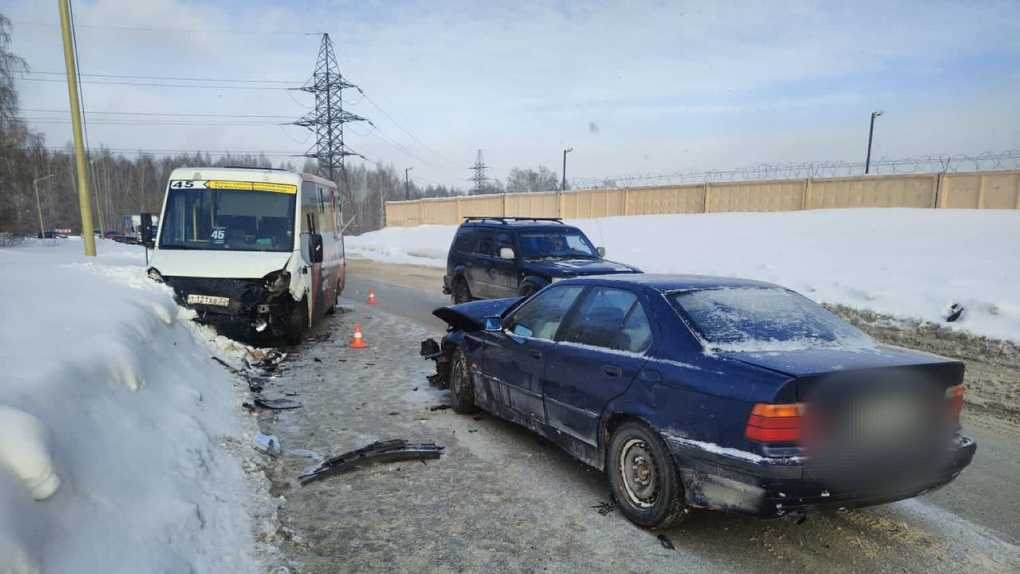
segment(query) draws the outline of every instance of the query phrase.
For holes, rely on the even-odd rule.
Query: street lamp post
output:
[[[41,204],[38,187],[39,182],[54,176],[57,174],[53,173],[34,180],[33,185],[35,192],[40,229],[40,238],[45,238],[45,228],[42,215]]]
[[[882,110],[877,110],[871,113],[871,116],[866,160],[865,171],[866,176],[869,173],[873,134],[875,121],[876,117],[883,115],[884,111]]]
[[[409,171],[414,169],[412,165],[411,167],[405,168],[405,200],[409,200]]]
[[[562,178],[561,191],[566,191],[566,163],[567,153],[573,151],[573,148],[567,148],[563,150],[563,159]]]

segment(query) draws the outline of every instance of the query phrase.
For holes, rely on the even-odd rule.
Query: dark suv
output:
[[[529,295],[558,279],[589,275],[621,273],[641,273],[637,268],[603,259],[605,251],[602,247],[596,248],[580,229],[563,223],[559,218],[468,217],[458,228],[448,254],[447,273],[444,277],[444,293],[452,294],[455,304],[478,299],[490,299]]]

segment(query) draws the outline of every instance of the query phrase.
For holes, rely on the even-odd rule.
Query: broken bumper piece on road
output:
[[[332,475],[346,472],[373,462],[388,462],[410,460],[432,460],[440,458],[441,454],[445,447],[431,443],[410,443],[402,439],[397,439],[386,441],[378,441],[360,449],[347,452],[324,461],[320,466],[310,473],[300,476],[299,480],[303,486]]]

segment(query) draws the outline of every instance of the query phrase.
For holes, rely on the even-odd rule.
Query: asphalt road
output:
[[[701,511],[681,526],[662,533],[676,548],[665,549],[654,534],[633,526],[615,511],[601,516],[593,507],[608,500],[605,478],[516,425],[487,416],[471,417],[430,409],[446,397],[423,381],[429,365],[416,356],[416,344],[425,336],[440,336],[445,327],[429,313],[450,300],[441,293],[441,271],[354,261],[349,266],[344,308],[326,327],[332,337],[303,347],[284,377],[274,384],[300,390],[306,408],[273,415],[262,423],[298,452],[306,448],[324,455],[391,437],[437,440],[448,447],[442,459],[419,467],[381,465],[304,487],[295,487],[293,477],[309,466],[308,460],[284,456],[274,478],[285,533],[282,551],[301,572],[374,571],[530,571],[857,572],[1020,572],[1020,433],[1014,424],[981,415],[966,415],[964,425],[980,444],[976,460],[956,481],[939,491],[919,498],[879,507],[818,515],[801,525]],[[357,351],[346,348],[352,325],[361,321],[371,348]],[[364,303],[371,288],[379,302],[375,307]]]

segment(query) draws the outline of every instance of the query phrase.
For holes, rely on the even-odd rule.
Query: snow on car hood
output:
[[[160,274],[166,277],[190,277],[244,279],[255,279],[263,277],[273,271],[283,269],[292,255],[292,252],[264,252],[181,250],[168,250],[154,251],[149,265],[158,270]]]
[[[844,348],[822,348],[755,352],[741,351],[729,351],[712,353],[718,356],[765,368],[792,376],[799,377],[851,370],[923,365],[959,362],[931,354],[887,345],[876,344],[872,346]]]
[[[582,275],[594,275],[620,273],[639,273],[640,269],[624,264],[601,259],[579,258],[546,258],[544,259],[531,259],[524,262],[523,267],[526,272],[556,277],[572,277]]]
[[[499,316],[507,309],[522,298],[507,298],[503,299],[484,300],[437,308],[432,314],[447,323],[455,329],[462,330],[477,330],[483,328],[486,317]]]

